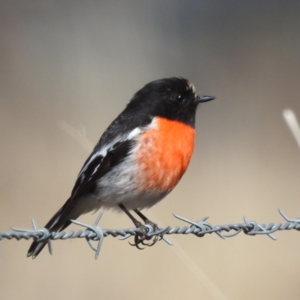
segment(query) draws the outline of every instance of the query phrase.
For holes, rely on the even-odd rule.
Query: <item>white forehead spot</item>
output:
[[[193,85],[194,84],[188,81],[188,88],[191,89],[194,94],[196,93],[195,86]]]

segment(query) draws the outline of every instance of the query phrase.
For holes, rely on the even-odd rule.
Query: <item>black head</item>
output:
[[[150,118],[157,116],[168,118],[168,119],[181,121],[194,127],[196,110],[199,103],[209,101],[214,99],[214,97],[208,96],[198,96],[192,83],[183,78],[175,77],[153,81],[149,83],[136,93],[131,101],[128,105],[127,109],[145,112]]]

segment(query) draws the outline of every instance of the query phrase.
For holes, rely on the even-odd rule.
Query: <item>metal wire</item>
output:
[[[146,225],[148,229],[146,236],[148,238],[156,236],[162,237],[163,240],[170,245],[173,245],[164,235],[179,234],[192,234],[197,237],[203,237],[207,234],[215,233],[222,239],[233,237],[242,232],[252,236],[260,234],[269,236],[271,239],[276,240],[272,233],[281,230],[300,230],[300,218],[293,219],[289,218],[280,210],[279,211],[280,215],[285,219],[286,223],[279,223],[260,224],[255,221],[249,221],[245,216],[243,223],[219,225],[212,225],[207,222],[208,217],[203,218],[195,222],[174,214],[175,217],[180,220],[189,224],[191,226],[178,227],[180,226],[161,228],[154,233],[151,225]],[[90,246],[95,252],[95,260],[99,256],[102,243],[106,236],[120,237],[120,240],[124,240],[141,232],[139,228],[117,229],[104,229],[98,226],[98,225],[103,213],[101,212],[96,219],[93,225],[89,225],[78,221],[72,220],[73,223],[86,229],[83,230],[64,232],[50,232],[45,228],[38,229],[33,218],[32,220],[33,230],[17,228],[12,228],[13,231],[5,232],[0,232],[0,240],[7,239],[9,240],[14,239],[19,240],[24,239],[28,240],[32,238],[42,241],[46,240],[48,241],[49,251],[52,254],[51,240],[77,238],[85,238]],[[92,241],[98,241],[96,246],[92,244]],[[227,231],[227,234],[222,233]]]

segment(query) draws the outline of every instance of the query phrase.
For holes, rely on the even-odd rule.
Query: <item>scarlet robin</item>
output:
[[[76,181],[70,197],[62,207],[50,220],[45,226],[50,232],[62,231],[71,224],[71,220],[77,219],[82,214],[102,208],[111,208],[121,210],[127,214],[136,226],[142,230],[146,228],[128,211],[133,210],[145,223],[153,225],[154,229],[158,228],[155,224],[148,220],[139,210],[151,207],[162,199],[173,190],[187,169],[194,149],[195,129],[195,117],[198,104],[212,100],[214,97],[197,95],[193,84],[184,78],[173,77],[150,82],[136,93],[123,111],[111,124],[104,133],[83,166]],[[47,242],[35,240],[32,244],[27,255],[35,259]],[[146,236],[138,233],[135,237],[135,245],[143,244]]]

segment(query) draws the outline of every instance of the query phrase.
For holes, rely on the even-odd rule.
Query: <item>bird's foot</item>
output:
[[[150,225],[152,228],[154,233],[155,232],[159,230],[159,227],[154,223],[148,220],[147,220],[144,226],[142,223],[138,222],[135,224],[138,229],[140,229],[141,232],[136,233],[134,240],[134,243],[130,243],[131,246],[135,246],[136,247],[140,250],[143,250],[144,248],[139,246],[142,245],[147,246],[151,246],[155,245],[156,242],[162,239],[163,235],[164,234],[161,234],[153,236],[148,236],[148,235],[150,231],[149,227],[146,225]],[[144,241],[149,241],[152,240],[152,242],[151,243],[147,243]]]

